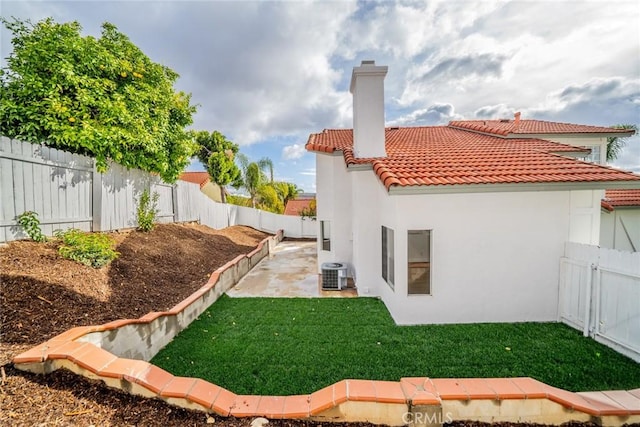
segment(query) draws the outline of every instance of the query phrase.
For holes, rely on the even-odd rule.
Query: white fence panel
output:
[[[240,206],[236,206],[236,212],[235,221],[234,225],[246,225],[260,230],[260,211],[256,209]]]
[[[174,215],[174,185],[165,183],[159,180],[151,185],[150,190],[151,194],[158,193],[157,208],[158,211],[157,216],[158,222],[163,223],[170,223],[175,222]]]
[[[77,228],[90,231],[91,225],[91,197],[93,160],[87,157],[68,153],[36,144],[31,144],[0,136],[0,241],[9,241],[27,237],[17,222],[17,216],[26,211],[35,211],[41,223],[41,229],[45,235],[52,235],[55,229]]]
[[[597,297],[595,327],[596,339],[615,347],[616,346],[629,350],[636,355],[635,359],[640,362],[640,253],[601,249],[596,282]]]
[[[310,238],[317,238],[318,232],[318,223],[316,219],[306,218],[302,218],[302,235],[299,237]]]
[[[259,216],[260,220],[259,225],[259,229],[273,233],[277,232],[279,228],[277,227],[283,227],[283,223],[288,219],[286,216],[264,211],[259,211]]]
[[[627,252],[574,243],[566,243],[565,256],[561,261],[559,316],[562,321],[572,326],[583,330],[584,334],[592,336],[597,340],[640,362],[640,252]]]
[[[56,229],[77,228],[87,231],[105,231],[137,227],[137,209],[142,192],[146,189],[158,193],[158,222],[182,222],[197,221],[212,228],[219,229],[234,225],[245,225],[271,233],[283,229],[288,237],[306,237],[315,238],[317,227],[315,221],[300,217],[280,215],[255,209],[214,202],[201,192],[198,185],[181,181],[173,185],[164,183],[155,175],[136,169],[129,169],[114,163],[110,164],[108,171],[103,174],[94,171],[94,159],[35,144],[0,137],[0,241],[8,241],[27,237],[17,223],[17,216],[26,211],[36,211],[40,220],[43,233],[51,236]]]
[[[588,280],[590,280],[590,266],[587,262],[581,261],[577,261],[567,258],[562,258],[560,269],[560,285],[559,312],[560,320],[578,329],[583,329],[585,324],[585,308],[588,300],[587,296]]]
[[[176,221],[181,222],[200,221],[200,214],[198,207],[197,199],[203,196],[197,184],[193,184],[183,181],[179,181],[176,185]]]
[[[160,182],[159,178],[141,170],[133,169],[128,169],[120,165],[112,163],[105,174],[94,174],[96,185],[100,184],[101,188],[97,189],[100,200],[94,199],[94,231],[102,231],[132,228],[137,226],[137,209],[140,196],[145,189],[151,189],[152,185]]]

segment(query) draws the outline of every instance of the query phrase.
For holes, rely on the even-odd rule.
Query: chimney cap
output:
[[[388,70],[388,66],[379,66],[375,65],[375,60],[362,60],[360,66],[355,66],[353,69],[351,81],[350,86],[350,91],[353,95],[355,87],[355,81],[358,76],[379,76],[383,78],[383,80],[386,75]]]

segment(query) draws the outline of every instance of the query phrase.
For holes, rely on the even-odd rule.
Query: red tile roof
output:
[[[619,207],[640,206],[640,189],[622,190],[615,189],[617,190],[606,190],[605,197],[602,201],[602,207],[610,211],[613,211],[615,207]]]
[[[185,181],[197,184],[199,184],[200,188],[207,184],[210,180],[208,172],[183,172],[179,177],[179,179]]]
[[[523,134],[590,134],[597,133],[620,134],[633,134],[632,130],[595,126],[573,124],[535,120],[523,119],[518,122],[512,119],[505,119],[501,120],[473,120],[451,121],[448,126],[457,128],[503,136]]]
[[[434,186],[468,184],[507,184],[638,181],[640,187],[640,175],[571,159],[554,153],[586,152],[581,148],[534,138],[506,139],[445,126],[425,127],[387,128],[385,134],[387,158],[356,159],[353,154],[352,129],[325,130],[321,133],[310,135],[306,148],[311,151],[326,153],[341,151],[347,165],[369,164],[388,190],[393,186]]]
[[[299,216],[302,210],[308,208],[310,204],[314,199],[310,198],[311,199],[296,199],[288,201],[284,211],[284,215],[288,215]]]

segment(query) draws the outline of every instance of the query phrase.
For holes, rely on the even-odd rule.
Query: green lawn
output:
[[[576,391],[640,388],[640,365],[591,339],[585,338],[577,331],[562,324],[548,323],[478,324],[411,326],[396,326],[382,302],[372,298],[341,299],[229,298],[224,295],[153,359],[152,363],[176,375],[202,378],[240,394],[284,395],[309,393],[343,379],[370,379],[398,381],[401,377],[424,376],[436,378],[459,377],[495,377],[530,376],[554,386]]]

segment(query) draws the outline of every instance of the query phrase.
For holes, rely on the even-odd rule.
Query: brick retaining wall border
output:
[[[626,423],[640,423],[640,389],[613,391],[575,393],[553,387],[531,378],[480,378],[458,379],[403,378],[399,381],[343,380],[308,395],[286,396],[262,396],[240,395],[198,378],[177,377],[147,362],[162,348],[235,284],[282,240],[283,232],[279,231],[276,235],[263,240],[253,252],[238,257],[216,270],[204,286],[167,312],[152,312],[138,319],[117,320],[103,325],[73,328],[15,357],[13,363],[17,369],[44,374],[63,368],[88,378],[100,380],[108,386],[134,394],[163,400],[170,404],[224,416],[249,417],[261,416],[273,419],[306,419],[341,422],[358,421],[392,425],[440,425],[448,421],[469,420],[488,422],[520,422],[558,424],[570,421],[594,422],[607,426],[620,426]]]

